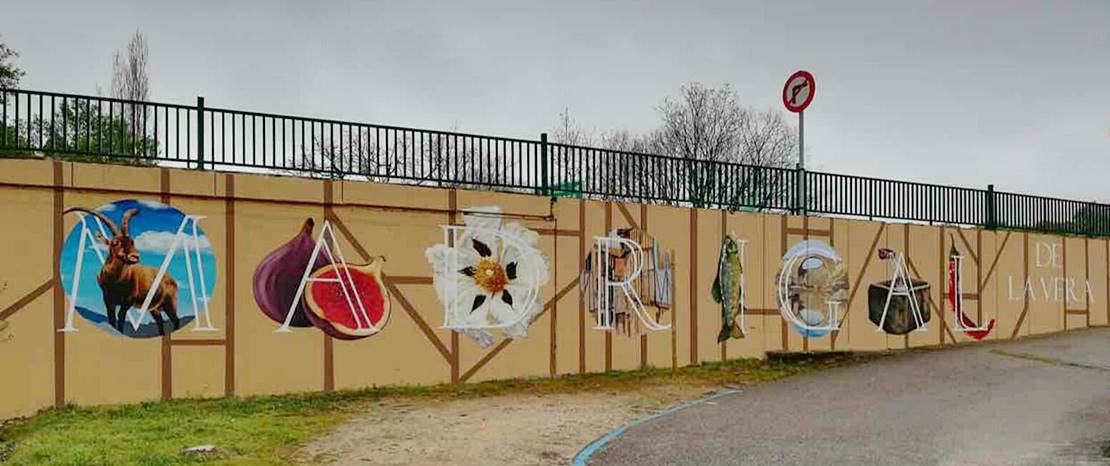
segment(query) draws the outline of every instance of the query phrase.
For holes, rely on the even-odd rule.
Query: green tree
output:
[[[0,105],[8,107],[8,114],[13,116],[17,98],[27,108],[34,109],[28,126],[26,118],[16,126],[10,116],[7,121],[0,121],[0,157],[31,157],[49,155],[68,160],[152,165],[159,149],[148,128],[147,108],[144,104],[131,102],[125,103],[85,99],[64,99],[55,106],[55,100],[28,94],[20,96],[10,92],[0,92]],[[148,54],[145,38],[138,31],[129,43],[126,54],[116,53],[113,60],[112,93],[118,98],[135,101],[145,100],[149,88],[146,66]],[[15,89],[24,72],[12,62],[19,53],[0,43],[0,89]]]
[[[136,112],[137,118],[125,118],[121,116],[123,104],[107,103],[117,108],[110,113],[101,105],[85,100],[60,105],[53,121],[38,120],[44,135],[40,148],[43,152],[55,154],[68,160],[91,162],[108,162],[147,165],[152,165],[159,149],[152,137],[147,136],[147,130],[141,116],[142,107]]]
[[[20,80],[26,73],[15,64],[14,59],[20,55],[4,43],[0,43],[0,106],[6,106],[10,104],[11,95],[3,91],[17,88]],[[27,152],[8,148],[18,148],[27,147],[26,130],[22,130],[11,125],[6,121],[0,120],[0,155],[5,156],[27,155]]]
[[[84,100],[62,103],[50,124],[42,133],[50,135],[42,140],[42,150],[68,160],[152,165],[159,149],[148,131],[147,107],[140,102],[148,99],[149,79],[146,68],[149,52],[145,37],[140,31],[136,31],[124,51],[118,51],[113,55],[112,97],[128,101],[127,103]]]
[[[1072,214],[1070,229],[1072,231],[1094,236],[1106,236],[1110,235],[1110,206],[1102,204],[1089,203],[1078,209]]]
[[[17,88],[20,79],[25,75],[24,71],[15,64],[14,59],[20,55],[4,43],[0,43],[0,89],[10,89]]]
[[[4,122],[0,122],[0,157],[24,157],[33,155],[33,153],[25,149],[28,145],[25,130],[22,131],[18,128],[9,125]]]

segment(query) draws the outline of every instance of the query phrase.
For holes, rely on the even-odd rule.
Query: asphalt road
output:
[[[855,366],[839,368],[764,384],[634,426],[591,456],[590,465],[809,465],[832,464],[858,465],[957,464],[1110,464],[1101,452],[1104,444],[1110,445],[1110,329],[1102,328],[1031,339],[934,351],[915,351]]]

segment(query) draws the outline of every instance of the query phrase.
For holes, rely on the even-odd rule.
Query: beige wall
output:
[[[538,196],[178,170],[64,163],[36,160],[0,160],[0,256],[7,258],[0,272],[0,317],[10,325],[0,336],[0,418],[23,415],[60,403],[107,404],[173,398],[285,393],[403,384],[431,384],[657,367],[763,356],[768,351],[886,350],[976,341],[956,329],[945,297],[947,252],[953,243],[968,255],[965,271],[965,309],[972,318],[997,320],[989,341],[1108,324],[1108,240],[863,221],[560,199],[554,202]],[[77,332],[61,333],[67,300],[55,275],[62,242],[77,220],[60,212],[72,206],[94,207],[121,199],[162,200],[189,214],[206,216],[203,225],[216,257],[217,281],[210,303],[215,332],[194,332],[189,325],[166,338],[134,339],[111,334],[76,316]],[[485,205],[498,205],[508,217],[541,234],[540,246],[551,264],[549,282],[541,291],[547,305],[522,340],[498,340],[488,349],[440,328],[444,314],[431,284],[425,249],[443,240],[440,225],[461,221],[459,211]],[[333,340],[312,327],[276,334],[277,325],[262,314],[253,299],[252,278],[258,261],[292,237],[309,216],[322,224],[327,206],[351,235],[338,235],[349,262],[364,262],[360,248],[370,256],[386,256],[386,282],[393,288],[392,316],[382,333],[356,341]],[[664,316],[672,330],[625,335],[594,330],[594,317],[582,309],[576,281],[593,237],[619,227],[641,227],[675,253],[675,311]],[[783,322],[774,285],[785,249],[805,238],[827,241],[847,264],[851,298],[840,330],[821,338],[805,338]],[[891,263],[878,260],[876,250],[885,247],[906,253],[914,276],[931,284],[928,331],[899,335],[882,334],[868,319],[867,285],[891,278]],[[727,231],[747,240],[744,283],[747,297],[746,338],[716,342],[722,312],[710,296],[722,237]],[[1076,283],[1077,299],[1056,292],[1057,281]]]

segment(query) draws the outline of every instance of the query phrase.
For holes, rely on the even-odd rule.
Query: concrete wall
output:
[[[0,315],[0,418],[24,415],[58,404],[109,404],[173,398],[271,394],[402,384],[430,384],[685,365],[727,359],[761,357],[768,351],[886,350],[977,341],[957,328],[946,296],[948,252],[953,245],[965,255],[963,304],[975,322],[997,321],[985,340],[1005,339],[1108,324],[1107,240],[861,221],[561,199],[553,203],[539,196],[252,175],[25,160],[0,160]],[[195,321],[164,337],[138,338],[122,335],[76,313],[72,331],[65,331],[72,274],[65,252],[79,216],[62,212],[71,207],[95,208],[123,200],[156,201],[198,217],[211,255],[209,314],[214,331],[197,331]],[[539,246],[550,265],[548,283],[542,287],[543,312],[533,320],[524,339],[497,339],[486,349],[465,336],[441,328],[445,314],[434,289],[426,249],[445,240],[440,225],[463,222],[461,212],[474,206],[499,206],[505,222],[517,222],[540,235]],[[379,334],[351,341],[335,339],[312,327],[277,333],[279,324],[262,314],[251,284],[258,262],[295,235],[307,217],[316,220],[315,239],[325,218],[331,221],[348,262],[361,263],[384,255],[384,280],[392,315]],[[670,330],[651,332],[636,324],[630,334],[594,330],[594,315],[586,310],[578,289],[579,273],[596,236],[619,227],[638,227],[674,253],[674,307],[661,315]],[[840,329],[822,337],[806,337],[785,320],[779,309],[777,279],[786,249],[804,239],[825,241],[841,258],[849,279]],[[895,336],[881,331],[868,319],[868,285],[890,279],[892,262],[878,258],[881,247],[904,253],[913,277],[930,283],[927,330]],[[730,231],[747,242],[745,263],[746,337],[717,343],[722,311],[711,295],[723,235]],[[94,278],[82,282],[83,295],[100,291]],[[186,279],[171,268],[183,303]],[[88,258],[84,268],[100,269],[97,261]]]

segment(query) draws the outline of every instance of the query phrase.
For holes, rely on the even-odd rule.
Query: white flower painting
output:
[[[549,280],[548,260],[537,246],[539,235],[515,222],[503,224],[500,209],[496,207],[480,207],[469,210],[463,215],[465,226],[444,226],[445,236],[443,244],[438,244],[427,249],[426,256],[434,270],[433,283],[439,300],[444,306],[446,328],[464,332],[484,348],[493,343],[493,330],[500,329],[507,338],[523,338],[529,326],[542,307],[541,289]]]

